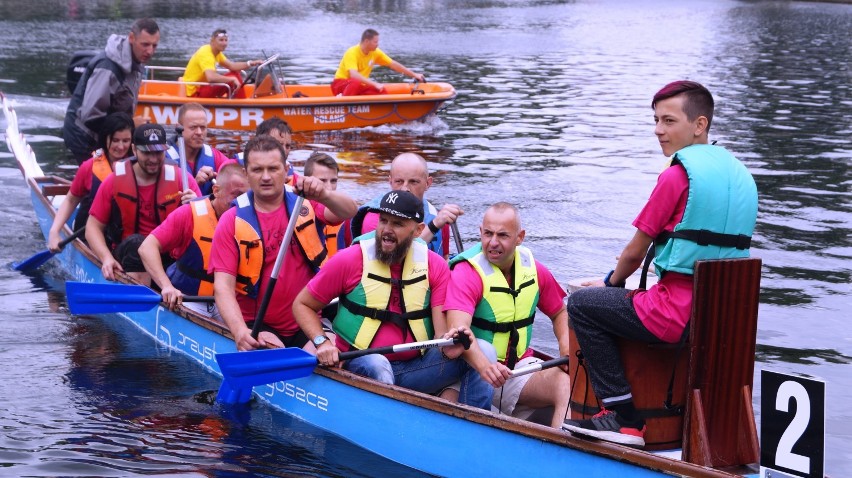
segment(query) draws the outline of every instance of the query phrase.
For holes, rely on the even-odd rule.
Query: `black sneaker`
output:
[[[561,428],[574,434],[593,437],[611,442],[627,445],[641,447],[645,446],[644,435],[646,428],[645,424],[641,422],[641,428],[623,422],[616,412],[604,409],[591,419],[581,420],[565,420]]]

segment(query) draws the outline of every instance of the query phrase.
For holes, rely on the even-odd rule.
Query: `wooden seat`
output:
[[[689,340],[683,348],[676,344],[651,344],[619,339],[619,349],[637,409],[646,417],[646,449],[653,450],[676,448],[683,442],[683,460],[712,467],[734,467],[754,463],[760,458],[751,398],[756,338],[761,259],[728,259],[696,262],[692,314]],[[598,404],[587,378],[583,367],[571,366],[572,388],[570,408],[571,419],[588,418],[599,411]],[[672,403],[677,409],[667,410],[663,406],[674,369]],[[568,348],[574,356],[579,348],[572,329]]]

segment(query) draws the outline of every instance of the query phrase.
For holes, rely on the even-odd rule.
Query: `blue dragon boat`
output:
[[[552,428],[469,407],[399,387],[384,385],[339,369],[318,368],[311,376],[254,387],[256,398],[281,411],[342,437],[371,452],[412,468],[440,476],[467,476],[474,469],[479,476],[631,477],[683,476],[712,477],[757,476],[757,473],[742,475],[678,460],[679,453],[656,454],[606,442],[578,438]],[[172,312],[159,305],[151,311],[115,314],[131,322],[143,333],[165,346],[192,359],[207,372],[221,377],[215,357],[218,353],[236,352],[236,348],[227,327],[205,315],[185,308]],[[38,222],[46,238],[58,206],[69,189],[70,181],[44,174],[24,136],[18,129],[16,114],[7,98],[0,94],[0,101],[7,122],[6,140],[18,163],[28,186]],[[90,283],[108,283],[101,275],[99,260],[83,242],[76,240],[55,257],[72,280]],[[124,275],[119,281],[130,284],[132,280]],[[64,235],[71,235],[71,229],[66,225]]]

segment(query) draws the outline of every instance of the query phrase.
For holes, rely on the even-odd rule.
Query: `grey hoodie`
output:
[[[133,59],[131,46],[126,36],[113,34],[109,37],[105,50],[105,55],[117,68],[113,68],[105,61],[100,62],[93,70],[80,97],[80,87],[74,92],[67,111],[64,132],[66,143],[72,151],[79,150],[80,155],[91,151],[103,120],[109,113],[122,112],[134,116],[139,89],[144,72],[144,66]],[[119,70],[122,74],[116,75]]]

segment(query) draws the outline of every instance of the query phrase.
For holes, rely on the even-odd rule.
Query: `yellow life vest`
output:
[[[530,250],[522,246],[517,246],[513,264],[514,271],[512,288],[510,287],[502,271],[488,261],[480,244],[453,258],[451,267],[462,260],[467,260],[479,274],[483,284],[483,296],[473,312],[472,329],[476,337],[486,340],[494,345],[500,361],[506,361],[511,368],[529,347],[532,333],[532,326],[539,297],[539,287],[535,262]]]
[[[403,262],[402,275],[400,279],[392,279],[390,267],[377,259],[375,255],[375,237],[373,232],[362,237],[359,243],[363,258],[363,271],[360,283],[350,292],[340,298],[340,307],[333,323],[333,331],[357,349],[369,348],[382,322],[391,322],[404,330],[409,327],[416,341],[430,340],[435,335],[431,317],[431,293],[428,274],[428,249],[425,243],[418,239],[413,242]],[[388,307],[393,285],[401,288],[401,313],[389,312]]]

